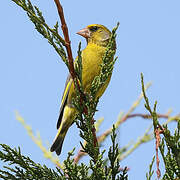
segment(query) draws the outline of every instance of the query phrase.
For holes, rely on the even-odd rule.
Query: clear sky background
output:
[[[101,99],[98,108],[95,118],[105,117],[105,120],[101,127],[100,133],[110,127],[116,121],[120,111],[126,112],[137,98],[141,91],[140,74],[143,71],[145,82],[153,81],[153,84],[147,92],[152,104],[156,100],[158,101],[157,110],[160,113],[166,113],[170,107],[173,109],[172,116],[180,112],[180,85],[179,81],[180,73],[180,0],[175,0],[171,1],[167,0],[153,0],[149,1],[139,0],[131,0],[123,1],[119,0],[105,1],[100,1],[94,0],[88,1],[78,0],[76,1],[62,0],[63,6],[72,44],[73,54],[75,58],[79,41],[82,41],[83,49],[86,44],[84,39],[76,34],[77,31],[90,24],[98,23],[106,26],[111,30],[119,20],[120,26],[117,32],[117,51],[116,55],[119,57],[115,66],[111,82],[107,90]],[[0,143],[4,143],[14,147],[20,146],[24,155],[28,155],[35,161],[53,168],[55,166],[49,161],[44,159],[43,155],[39,148],[33,143],[20,123],[16,121],[14,111],[18,110],[28,124],[32,126],[34,132],[39,131],[43,140],[47,141],[51,144],[56,133],[56,123],[58,116],[61,97],[64,89],[64,85],[68,72],[66,67],[54,50],[40,34],[34,29],[34,25],[29,21],[25,12],[10,0],[8,1],[2,1],[0,7],[0,37],[1,41],[0,46],[0,120]],[[145,179],[145,173],[149,170],[149,165],[155,152],[155,141],[143,145],[127,158],[123,160],[121,164],[130,168],[129,175],[129,179]],[[144,134],[145,129],[151,124],[151,121],[138,118],[130,119],[121,126],[118,132],[118,143],[122,146]],[[46,20],[49,25],[53,26],[57,20],[59,21],[56,8],[53,0],[39,1],[32,0],[32,3],[37,5],[43,13]],[[80,138],[75,124],[70,129],[65,140],[63,148],[62,155],[59,157],[62,162],[67,156],[67,152],[79,144]],[[135,113],[146,113],[143,100],[140,106],[136,109]],[[106,141],[103,148],[107,148],[110,143]]]

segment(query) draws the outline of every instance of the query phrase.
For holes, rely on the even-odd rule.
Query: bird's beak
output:
[[[78,32],[77,33],[77,34],[82,36],[87,39],[90,38],[90,32],[88,28],[87,27],[83,29],[82,29]]]

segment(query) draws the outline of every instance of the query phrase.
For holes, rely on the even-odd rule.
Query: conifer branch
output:
[[[144,88],[143,74],[141,74],[141,81],[143,94],[145,101],[145,105],[144,105],[147,110],[148,110],[152,117],[153,121],[154,130],[154,134],[156,141],[156,161],[157,169],[156,174],[157,172],[157,177],[160,178],[161,174],[159,167],[159,162],[160,162],[158,154],[158,150],[160,143],[160,136],[161,130],[160,132],[159,127],[161,127],[158,121],[157,112],[156,114],[156,109],[157,101],[155,102],[153,110],[151,110],[151,108],[149,104],[149,101],[146,95]]]
[[[14,2],[19,6],[25,11],[26,11],[29,18],[33,23],[34,24],[36,29],[43,37],[47,39],[49,44],[51,44],[62,59],[66,64],[67,66],[67,59],[66,54],[64,50],[63,46],[65,46],[65,40],[59,35],[58,30],[58,21],[54,26],[54,28],[50,28],[48,24],[46,23],[45,19],[42,14],[42,13],[37,6],[33,6],[30,0],[11,0]]]
[[[150,165],[149,166],[149,171],[150,172],[146,173],[146,176],[147,180],[151,180],[151,178],[154,172],[152,169],[153,164],[155,159],[155,156],[154,156]]]
[[[163,175],[163,179],[174,179],[176,174],[176,177],[180,177],[180,121],[178,118],[177,121],[177,131],[176,129],[173,137],[170,133],[170,132],[167,127],[167,124],[162,126],[161,125],[158,120],[158,117],[156,111],[157,101],[155,101],[154,105],[153,110],[151,109],[148,98],[146,95],[144,88],[144,84],[143,75],[141,72],[141,81],[143,94],[145,101],[145,107],[149,112],[152,117],[154,129],[154,135],[156,142],[156,163],[157,169],[156,174],[157,172],[157,177],[160,178],[161,174],[159,166],[159,160],[158,149],[160,149],[161,154],[163,158],[166,168],[166,172],[164,176]],[[164,141],[166,142],[168,151],[167,155],[165,156],[164,150],[165,144],[164,146]],[[160,134],[162,134],[164,136],[163,140],[161,140]]]
[[[4,144],[0,144],[0,148],[2,149],[0,152],[0,160],[8,163],[9,166],[5,166],[3,167],[7,170],[1,170],[0,168],[0,178],[7,180],[12,179],[25,179],[23,180],[30,179],[56,179],[58,176],[61,180],[62,179],[64,178],[60,178],[61,174],[60,170],[57,167],[57,171],[51,169],[46,167],[45,165],[41,166],[40,164],[36,163],[33,161],[28,157],[21,154],[21,152],[20,148],[16,149],[17,148],[13,149],[8,146]],[[14,165],[14,167],[10,167],[12,165]]]

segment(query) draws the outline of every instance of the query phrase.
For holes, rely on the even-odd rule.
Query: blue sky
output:
[[[98,23],[106,26],[111,30],[119,20],[120,26],[117,32],[117,53],[118,59],[115,66],[111,82],[107,90],[101,99],[98,108],[95,118],[105,117],[105,120],[101,127],[101,133],[112,125],[116,121],[120,111],[126,112],[141,93],[140,73],[143,71],[145,82],[152,81],[153,85],[149,89],[147,94],[150,99],[151,105],[156,99],[158,101],[157,110],[160,113],[166,113],[170,107],[173,109],[172,115],[179,113],[179,99],[180,85],[179,81],[180,73],[179,69],[180,65],[180,26],[179,22],[180,16],[180,2],[176,0],[171,1],[165,0],[154,1],[133,0],[123,1],[119,0],[105,1],[98,1],[92,0],[86,3],[82,0],[74,1],[62,0],[63,6],[72,44],[73,54],[75,58],[79,41],[82,41],[83,48],[86,45],[85,40],[76,34],[77,31],[90,24]],[[39,131],[44,141],[52,142],[56,132],[56,123],[58,116],[60,101],[64,89],[64,85],[68,72],[66,67],[54,50],[40,34],[34,29],[34,25],[29,21],[27,16],[23,10],[11,1],[1,1],[0,12],[1,25],[0,32],[1,42],[0,65],[0,80],[1,84],[0,93],[0,112],[1,116],[0,143],[5,143],[13,147],[20,146],[24,154],[29,156],[37,162],[44,163],[50,167],[55,167],[52,163],[44,158],[41,152],[28,136],[22,126],[16,121],[14,111],[17,110],[21,114],[28,124],[32,126],[34,132]],[[154,141],[143,145],[122,162],[122,166],[127,166],[130,168],[129,175],[129,179],[144,179],[153,154],[155,154]],[[147,127],[151,124],[151,120],[145,120],[138,118],[134,118],[129,120],[121,126],[118,132],[118,143],[122,146],[142,135]],[[46,20],[49,25],[53,26],[57,20],[59,21],[54,1],[39,1],[37,2],[33,0],[32,3],[37,5],[43,13]],[[76,126],[74,124],[70,129],[65,140],[62,155],[59,157],[61,161],[66,158],[68,151],[78,144],[80,140]],[[140,113],[147,113],[142,102],[135,112]],[[105,142],[103,148],[107,148],[109,143]]]

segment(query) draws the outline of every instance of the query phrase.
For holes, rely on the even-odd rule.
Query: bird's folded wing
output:
[[[57,129],[58,129],[61,123],[61,122],[63,115],[64,108],[67,103],[68,96],[70,88],[72,84],[72,80],[73,81],[70,74],[69,74],[66,81],[65,86],[65,87],[62,98],[61,102],[60,111],[60,112],[57,124]]]

